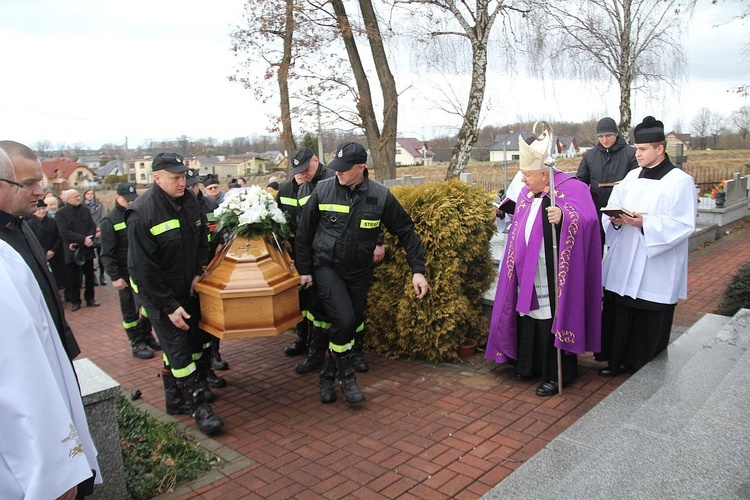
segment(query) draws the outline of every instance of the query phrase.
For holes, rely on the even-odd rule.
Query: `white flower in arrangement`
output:
[[[218,232],[225,229],[233,233],[247,237],[255,237],[269,233],[273,233],[286,239],[289,235],[290,231],[286,223],[286,219],[272,195],[258,186],[235,190],[229,193],[221,205],[214,211],[214,215],[219,222]]]

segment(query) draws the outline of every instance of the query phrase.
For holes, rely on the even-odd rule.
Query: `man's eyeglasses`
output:
[[[4,178],[0,178],[0,181],[5,182],[12,185],[17,187],[17,191],[13,194],[17,194],[20,193],[24,186],[25,185],[21,183],[16,181],[9,180]]]

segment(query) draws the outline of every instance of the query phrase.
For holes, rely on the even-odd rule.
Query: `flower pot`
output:
[[[473,339],[464,339],[459,346],[457,351],[459,357],[464,358],[472,356],[475,353],[477,345],[477,341]]]
[[[195,286],[200,295],[201,315],[200,327],[218,338],[240,338],[273,336],[284,332],[302,320],[298,298],[299,277],[288,254],[278,248],[277,244],[263,237],[249,238],[237,236],[228,242],[220,253],[216,255],[207,268],[207,272]]]

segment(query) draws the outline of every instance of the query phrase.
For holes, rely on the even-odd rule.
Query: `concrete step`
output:
[[[652,464],[646,461],[639,462],[639,457],[649,457],[650,446],[669,449],[667,441],[674,441],[691,423],[691,418],[713,395],[733,365],[730,359],[738,360],[741,348],[716,341],[717,332],[721,333],[736,320],[716,315],[707,315],[669,346],[668,353],[663,353],[633,376],[608,397],[510,476],[490,491],[484,498],[571,498],[578,494],[583,498],[618,498],[629,495],[626,483],[644,485],[654,483],[646,480]],[[623,471],[634,470],[635,463],[642,463],[644,468],[634,478]],[[663,497],[645,489],[632,498]]]

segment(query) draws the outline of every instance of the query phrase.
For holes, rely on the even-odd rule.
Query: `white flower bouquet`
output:
[[[217,233],[223,230],[244,237],[253,238],[261,236],[274,237],[280,237],[283,241],[290,236],[290,230],[286,222],[286,218],[271,194],[258,186],[254,186],[235,190],[227,194],[224,201],[214,212],[218,224],[216,229]]]

